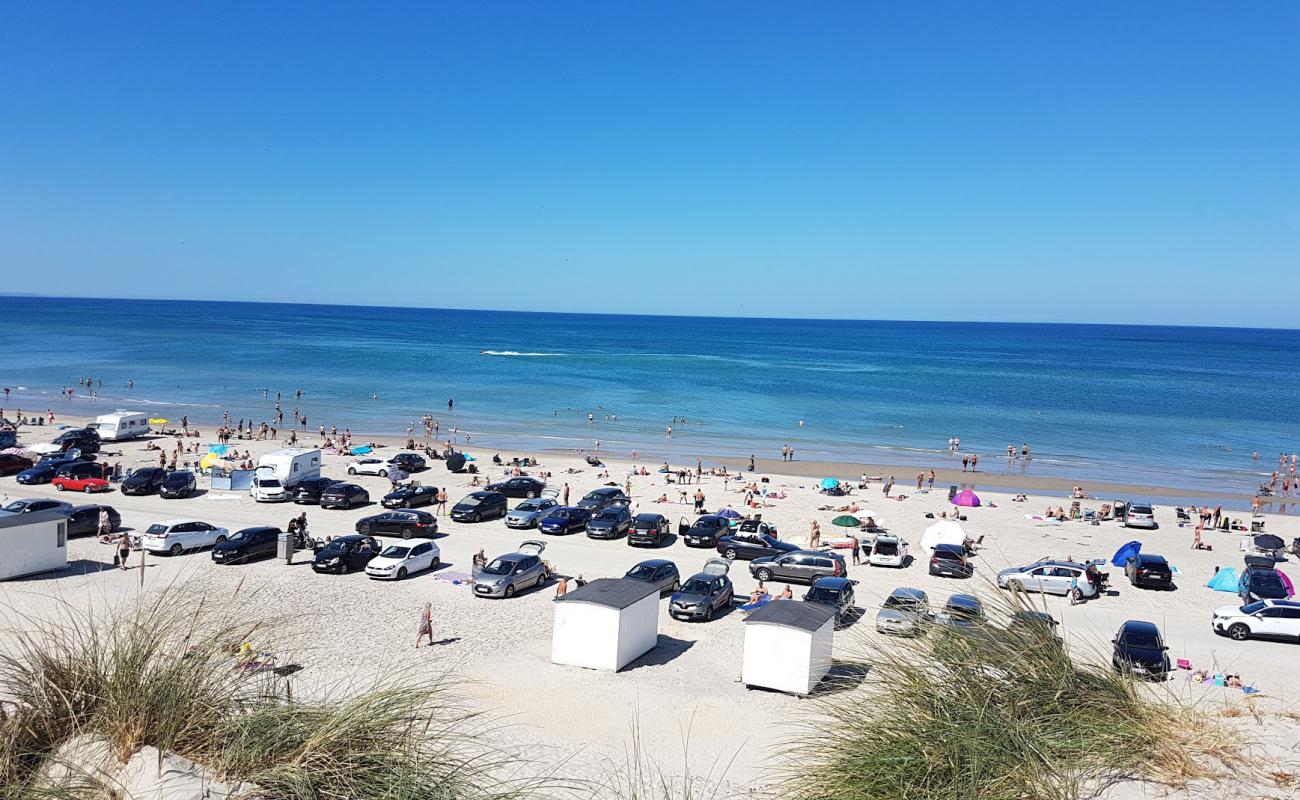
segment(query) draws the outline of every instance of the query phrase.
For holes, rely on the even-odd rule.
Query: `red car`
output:
[[[89,493],[107,491],[111,489],[109,482],[103,479],[91,477],[79,478],[63,476],[57,476],[51,480],[51,484],[60,491],[78,491]]]

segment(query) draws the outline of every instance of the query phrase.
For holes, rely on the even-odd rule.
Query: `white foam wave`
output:
[[[542,352],[499,351],[491,350],[485,350],[480,353],[482,355],[506,357],[552,357],[566,355],[562,353]]]

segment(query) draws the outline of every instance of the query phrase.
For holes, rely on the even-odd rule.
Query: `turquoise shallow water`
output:
[[[297,386],[312,429],[321,421],[361,432],[398,434],[424,412],[473,433],[477,444],[522,448],[592,446],[680,459],[704,454],[775,456],[789,442],[801,458],[915,465],[941,464],[948,437],[961,436],[963,450],[981,453],[982,466],[1006,469],[1006,444],[1030,443],[1035,458],[1025,469],[1032,474],[1150,483],[1216,491],[1249,491],[1270,473],[1279,452],[1298,450],[1296,412],[1300,391],[1300,331],[1166,327],[648,317],[244,303],[2,297],[0,384],[12,388],[6,408],[70,408],[83,413],[121,408],[149,408],[172,418],[217,419],[227,407],[235,418],[269,419],[277,387],[291,413]],[[79,375],[104,380],[100,397],[59,400],[58,387],[77,384]],[[668,441],[663,432],[673,417],[685,417]]]

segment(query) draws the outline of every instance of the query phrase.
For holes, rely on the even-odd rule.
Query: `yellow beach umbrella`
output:
[[[149,423],[152,425],[158,425],[167,424],[170,420],[159,418],[149,419]]]

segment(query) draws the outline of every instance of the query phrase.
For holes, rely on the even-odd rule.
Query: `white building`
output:
[[[10,514],[0,515],[0,580],[4,580],[62,569],[67,566],[67,515],[56,511],[39,511],[26,514]]]
[[[775,600],[750,614],[745,623],[742,681],[747,687],[759,687],[803,695],[809,694],[831,669],[836,609],[823,604],[791,600]]]
[[[617,671],[653,648],[657,644],[660,594],[658,587],[647,582],[624,579],[598,579],[555,600],[555,608],[551,659],[553,663]]]

